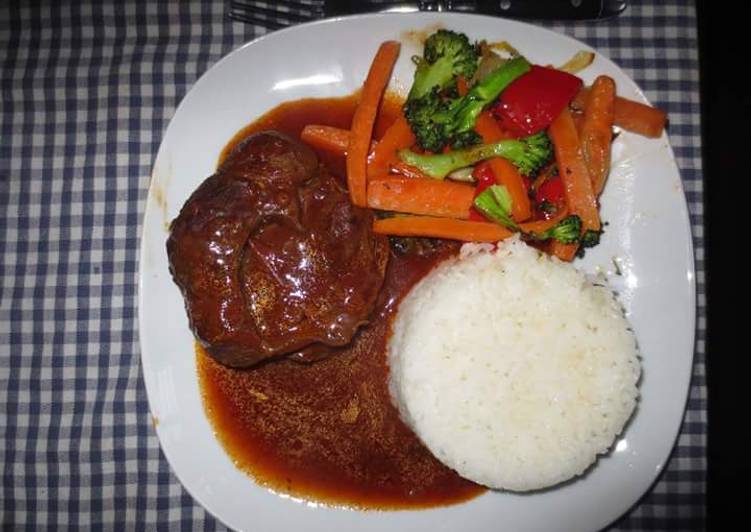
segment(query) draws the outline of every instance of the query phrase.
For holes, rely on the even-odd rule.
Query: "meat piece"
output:
[[[237,367],[248,367],[270,357],[294,353],[299,360],[314,359],[350,342],[358,327],[366,323],[383,282],[388,255],[388,239],[372,233],[372,212],[353,206],[343,185],[322,165],[308,147],[276,132],[262,132],[246,138],[233,150],[215,174],[205,180],[186,202],[177,218],[172,222],[167,248],[172,277],[181,290],[193,332],[207,351],[222,364]]]

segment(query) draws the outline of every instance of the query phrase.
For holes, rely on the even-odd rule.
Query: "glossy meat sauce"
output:
[[[198,371],[206,410],[218,437],[236,465],[270,488],[304,498],[364,508],[397,508],[426,507],[461,502],[482,493],[484,489],[461,478],[437,461],[401,421],[389,398],[385,349],[388,330],[399,299],[442,258],[456,252],[456,244],[444,242],[426,251],[391,254],[385,280],[369,325],[360,330],[352,344],[331,357],[313,364],[303,364],[290,360],[274,360],[248,370],[227,368],[197,348]],[[283,104],[238,134],[222,155],[228,154],[234,143],[255,131],[272,128],[298,138],[304,124],[315,123],[348,127],[355,104],[354,98],[319,100],[305,100]],[[375,135],[380,137],[397,107],[396,100],[387,100]],[[328,154],[318,153],[335,172],[343,170],[343,161]]]

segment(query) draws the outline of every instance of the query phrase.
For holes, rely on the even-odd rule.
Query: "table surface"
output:
[[[137,282],[139,239],[151,168],[162,135],[176,107],[197,78],[223,55],[268,30],[227,20],[224,2],[47,2],[43,7],[3,2],[0,8],[1,91],[0,110],[0,450],[3,477],[0,516],[3,528],[225,529],[184,491],[162,454],[153,428],[140,368],[137,322]],[[692,384],[682,429],[668,464],[653,487],[629,513],[612,525],[614,530],[700,530],[705,528],[706,431],[704,241],[698,60],[695,3],[675,0],[663,2],[632,1],[623,15],[608,21],[545,24],[586,42],[616,62],[641,86],[650,100],[670,113],[670,138],[680,168],[689,208],[696,256],[698,299],[697,339]]]

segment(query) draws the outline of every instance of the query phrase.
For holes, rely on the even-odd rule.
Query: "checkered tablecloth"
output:
[[[224,529],[184,491],[162,454],[152,427],[140,368],[137,323],[137,282],[139,237],[152,164],[163,133],[177,105],[197,78],[223,55],[267,30],[227,20],[224,2],[52,2],[0,2],[0,52],[2,95],[0,106],[0,452],[3,478],[0,517],[4,529],[104,529],[109,530]],[[693,381],[682,431],[670,461],[657,483],[613,528],[621,530],[698,530],[705,526],[706,429],[704,256],[699,88],[695,7],[691,1],[633,2],[623,15],[607,22],[554,24],[550,27],[583,40],[610,57],[638,82],[652,101],[669,112],[671,141],[681,170],[690,211],[696,254],[698,294],[698,326]]]

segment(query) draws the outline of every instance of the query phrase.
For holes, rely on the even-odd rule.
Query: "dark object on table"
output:
[[[550,20],[580,20],[608,18],[619,14],[627,7],[627,0],[476,0],[472,1],[460,0],[407,1],[391,0],[286,0],[275,2],[261,2],[254,0],[231,0],[228,15],[238,21],[265,26],[274,29],[322,18],[372,12],[447,11],[473,13],[512,18]]]
[[[742,224],[744,209],[728,208],[728,192],[722,181],[722,176],[744,173],[748,163],[748,124],[751,119],[751,93],[737,79],[735,53],[747,45],[746,22],[742,17],[730,17],[719,2],[699,1],[697,5],[700,69],[704,190],[705,231],[695,236],[705,246],[707,345],[706,374],[693,377],[699,382],[706,378],[708,396],[689,399],[707,405],[708,421],[707,530],[724,530],[726,523],[741,522],[747,517],[747,497],[745,489],[741,489],[751,474],[751,455],[748,451],[749,432],[748,423],[738,422],[747,415],[749,402],[747,388],[751,365],[741,346],[746,344],[746,313],[727,303],[738,295],[739,283],[736,277],[728,274],[744,263],[744,248],[727,228]]]
[[[353,206],[343,185],[325,168],[308,147],[275,132],[263,132],[246,138],[232,151],[216,173],[201,184],[172,223],[167,248],[172,276],[182,291],[193,332],[206,350],[222,364],[243,368],[275,356],[296,353],[298,358],[312,360],[331,351],[330,346],[346,345],[371,312],[383,282],[389,249],[386,237],[372,234],[372,212]]]

